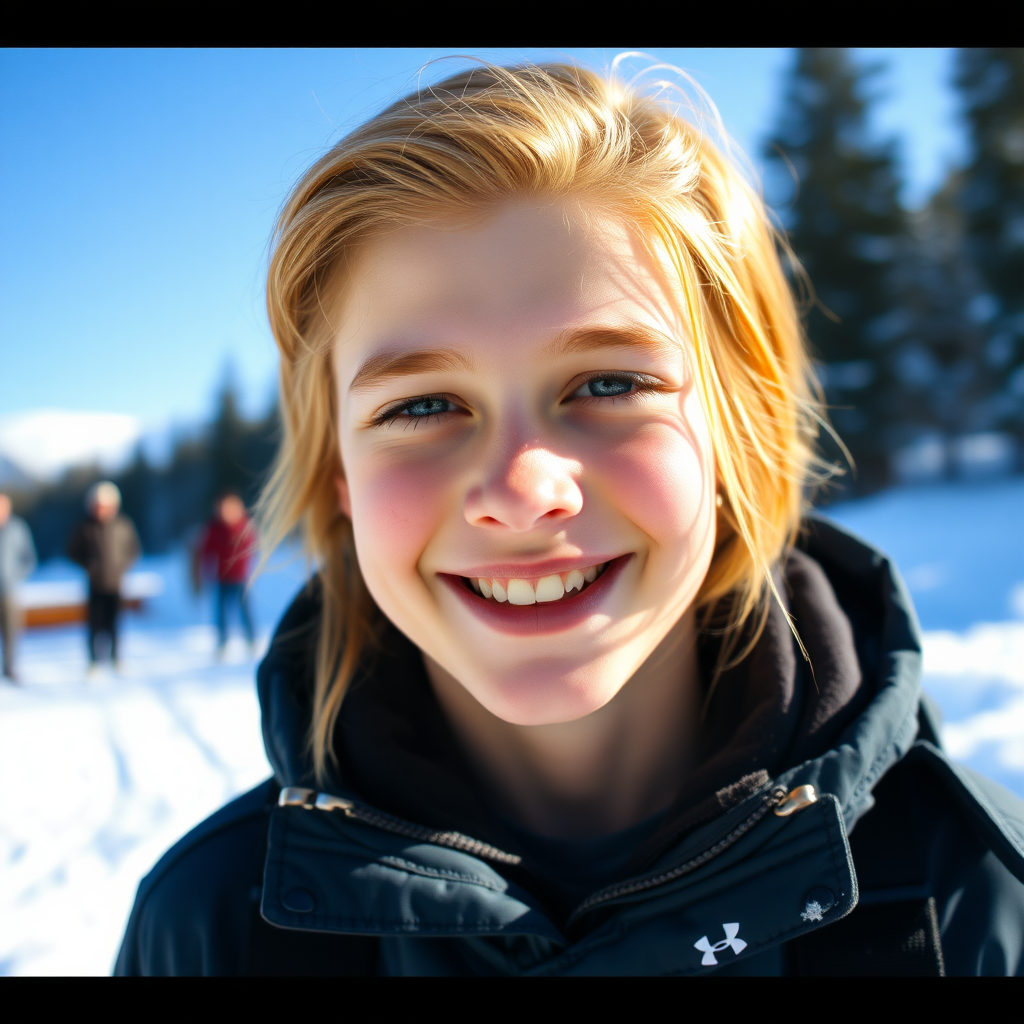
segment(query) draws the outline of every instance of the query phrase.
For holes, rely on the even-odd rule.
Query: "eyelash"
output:
[[[615,372],[594,373],[578,384],[570,395],[596,381],[628,381],[634,389],[624,395],[602,396],[581,396],[574,401],[607,403],[617,401],[634,402],[644,395],[667,390],[662,382],[648,375],[640,373],[619,371]],[[422,423],[432,421],[451,414],[451,410],[419,416],[402,416],[403,412],[420,403],[432,401],[443,401],[458,407],[457,401],[447,394],[437,393],[418,396],[404,400],[379,412],[372,421],[372,427],[388,427],[400,420],[406,420],[403,429],[415,429]]]
[[[627,381],[633,385],[633,390],[625,394],[608,396],[584,395],[574,400],[578,401],[606,403],[610,401],[621,401],[630,402],[639,400],[643,396],[651,393],[662,392],[666,390],[664,383],[656,378],[637,372],[620,371],[591,374],[575,388],[573,393],[597,381]]]
[[[450,414],[450,410],[440,413],[433,413],[422,416],[401,416],[403,412],[420,403],[432,401],[443,401],[457,407],[458,403],[451,397],[445,394],[428,394],[405,400],[381,411],[373,418],[372,427],[389,427],[401,419],[407,420],[402,429],[415,429],[422,423],[428,422]]]

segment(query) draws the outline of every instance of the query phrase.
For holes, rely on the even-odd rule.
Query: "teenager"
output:
[[[257,678],[273,778],[213,815],[172,849],[141,884],[117,965],[118,974],[556,975],[649,974],[1003,974],[1020,972],[1024,925],[1024,807],[1009,793],[946,758],[920,687],[921,647],[909,596],[892,564],[877,550],[807,512],[804,495],[820,470],[813,449],[820,414],[797,312],[777,253],[786,251],[754,190],[707,134],[636,89],[576,67],[477,67],[399,102],[339,142],[299,182],[280,219],[267,285],[269,317],[280,351],[283,443],[263,504],[267,542],[300,530],[318,570],[283,618]]]

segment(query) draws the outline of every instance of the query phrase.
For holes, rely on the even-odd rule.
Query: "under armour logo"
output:
[[[738,938],[739,923],[727,923],[722,925],[726,938],[712,945],[706,935],[693,945],[704,954],[701,962],[703,966],[713,966],[718,964],[715,954],[731,947],[732,951],[737,955],[745,949],[748,944],[743,940]]]
[[[799,915],[806,923],[822,921],[825,912],[827,908],[823,907],[817,900],[808,900],[805,906],[805,910]]]

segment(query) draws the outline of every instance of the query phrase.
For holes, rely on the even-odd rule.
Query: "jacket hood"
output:
[[[638,855],[637,864],[689,829],[718,815],[772,780],[789,788],[808,783],[837,797],[849,827],[871,804],[871,788],[889,766],[905,754],[917,731],[921,649],[911,600],[888,558],[856,537],[821,519],[811,519],[776,582],[810,657],[805,661],[777,604],[772,605],[763,635],[743,663],[720,677],[707,709],[699,763],[657,834]],[[386,632],[381,647],[347,693],[334,738],[338,762],[325,786],[316,787],[307,742],[312,706],[313,664],[319,612],[319,592],[315,578],[300,592],[281,621],[258,675],[265,747],[279,785],[321,788],[364,801],[386,812],[440,829],[455,829],[499,844],[505,837],[431,691],[418,650],[394,627]],[[707,678],[716,652],[713,640],[704,641],[701,659]]]

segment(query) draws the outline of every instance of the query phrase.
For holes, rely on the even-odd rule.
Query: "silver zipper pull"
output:
[[[317,793],[315,801],[315,806],[317,810],[328,811],[341,810],[348,814],[352,811],[354,805],[353,801],[342,798],[325,793]]]
[[[282,807],[289,806],[301,806],[307,809],[312,809],[316,795],[314,790],[308,788],[289,786],[281,789],[278,800],[278,805]]]
[[[306,809],[316,809],[326,811],[342,810],[348,815],[355,805],[352,801],[326,793],[317,793],[315,790],[303,787],[284,787],[279,794],[278,803],[280,807],[291,806],[300,806]]]
[[[807,807],[819,800],[813,785],[804,785],[794,789],[780,799],[774,808],[775,816],[788,816]]]

